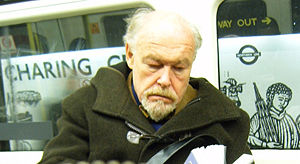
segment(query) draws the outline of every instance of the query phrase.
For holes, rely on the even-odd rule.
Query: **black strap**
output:
[[[210,137],[211,139],[211,136],[201,134],[194,137],[185,139],[180,141],[175,142],[165,148],[161,150],[149,159],[146,164],[162,164],[166,162],[170,157],[182,148],[194,140],[201,137]]]

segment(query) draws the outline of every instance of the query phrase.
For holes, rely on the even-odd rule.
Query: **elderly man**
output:
[[[137,163],[143,163],[147,161],[161,150],[163,155],[167,159],[166,163],[184,163],[190,152],[194,148],[214,144],[221,144],[227,147],[226,159],[230,164],[243,154],[251,154],[247,144],[249,129],[249,116],[206,80],[202,78],[191,78],[190,74],[197,50],[201,44],[201,38],[196,28],[179,15],[170,12],[154,11],[147,9],[139,9],[128,21],[127,31],[124,37],[126,52],[126,63],[121,63],[111,67],[100,68],[96,76],[91,80],[91,84],[80,89],[64,100],[62,106],[63,110],[61,118],[58,122],[59,134],[49,142],[44,151],[44,155],[41,163],[47,164],[61,162],[90,161],[101,160],[106,161],[113,160],[124,161],[128,160]],[[185,146],[180,149],[163,149],[171,145],[185,142]],[[167,157],[170,153],[175,155]]]

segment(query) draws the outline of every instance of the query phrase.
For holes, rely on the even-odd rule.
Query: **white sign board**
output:
[[[229,97],[236,102],[236,105],[247,111],[251,119],[251,123],[250,134],[248,142],[252,148],[275,148],[282,149],[299,148],[299,144],[300,134],[299,129],[300,119],[300,80],[299,76],[300,68],[300,50],[299,46],[300,40],[300,34],[294,35],[255,36],[251,37],[225,38],[219,39],[219,67],[220,89]]]
[[[38,55],[34,56],[19,57],[6,59],[1,60],[2,67],[3,83],[7,113],[10,122],[38,122],[58,119],[56,118],[52,118],[59,114],[61,100],[78,88],[88,83],[91,78],[95,75],[99,67],[111,65],[118,63],[125,60],[125,47],[118,47],[116,48],[108,48],[77,51]],[[39,146],[23,141],[21,145],[17,146],[16,150],[41,150],[44,145],[38,144]]]

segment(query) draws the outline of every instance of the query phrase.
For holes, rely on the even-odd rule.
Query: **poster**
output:
[[[300,34],[290,34],[288,35],[280,35],[260,36],[229,38],[223,38],[218,40],[219,44],[219,68],[220,90],[229,97],[240,107],[248,113],[250,117],[250,132],[248,142],[252,149],[299,149],[300,131],[300,74],[300,47],[299,49],[300,38]]]
[[[8,121],[10,123],[41,122],[49,120],[53,122],[53,127],[57,126],[55,123],[61,112],[60,106],[61,100],[73,92],[80,87],[89,84],[89,80],[95,75],[99,67],[104,66],[112,65],[125,60],[125,47],[117,47],[115,48],[107,48],[87,50],[77,51],[73,51],[32,56],[18,57],[1,60],[2,68],[4,94]],[[38,140],[10,140],[11,150],[42,150],[46,141]],[[55,134],[57,129],[53,128]]]

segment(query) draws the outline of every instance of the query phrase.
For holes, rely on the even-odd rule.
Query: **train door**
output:
[[[219,72],[220,89],[237,104],[236,105],[247,111],[251,118],[250,133],[248,141],[249,145],[252,149],[281,149],[283,150],[300,148],[300,80],[299,76],[300,50],[299,46],[300,40],[299,27],[300,21],[299,17],[300,9],[300,4],[298,0],[225,0],[219,7],[217,16]]]

